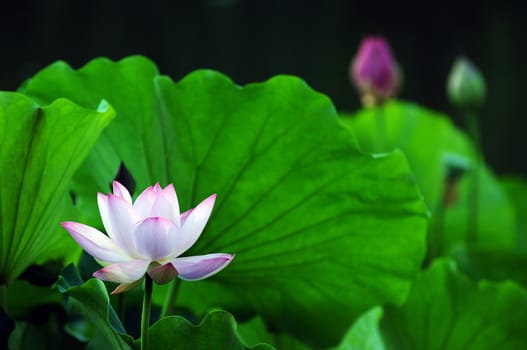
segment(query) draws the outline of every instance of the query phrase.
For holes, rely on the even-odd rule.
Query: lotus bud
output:
[[[459,195],[459,183],[463,176],[473,168],[471,160],[461,155],[450,153],[444,153],[442,162],[445,168],[444,184],[443,205],[446,208],[453,206],[457,203]]]
[[[369,36],[363,39],[356,55],[352,60],[350,67],[350,77],[352,81],[362,98],[363,104],[368,106],[381,104],[396,94],[400,86],[401,78],[401,73],[398,65],[393,56],[392,51],[387,41],[382,37]]]
[[[472,108],[481,106],[484,102],[486,97],[486,85],[483,77],[481,73],[478,69],[472,62],[465,58],[461,57],[461,58],[456,59],[448,77],[447,88],[448,97],[453,105],[464,108]]]

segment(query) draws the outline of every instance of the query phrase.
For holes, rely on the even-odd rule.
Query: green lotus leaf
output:
[[[116,114],[108,105],[102,104],[98,110],[84,108],[64,99],[50,100],[49,105],[41,107],[30,99],[18,93],[0,92],[0,184],[0,276],[0,280],[11,282],[31,264],[43,260],[50,254],[56,256],[54,249],[59,246],[71,248],[73,241],[60,227],[59,222],[68,199],[68,191],[71,178],[86,156],[100,134]]]
[[[485,278],[497,281],[507,279],[512,279],[526,287],[527,287],[527,222],[525,214],[527,211],[527,183],[524,179],[516,177],[507,177],[500,179],[501,185],[513,202],[516,221],[516,244],[508,249],[497,249],[493,248],[483,249],[470,249],[459,247],[453,251],[453,256],[458,263],[461,270],[472,278],[477,279]]]
[[[235,319],[231,314],[225,311],[218,310],[208,313],[200,324],[196,326],[180,316],[172,316],[161,319],[151,326],[149,334],[149,349],[153,350],[160,349],[203,350],[244,349],[267,350],[276,349],[268,344],[261,343],[251,347],[246,346],[239,336]]]
[[[314,91],[298,78],[283,76],[241,87],[222,74],[207,70],[195,71],[176,83],[167,77],[158,75],[154,65],[144,57],[130,57],[118,62],[98,58],[76,71],[60,61],[38,73],[22,90],[42,102],[63,95],[89,107],[102,97],[115,106],[118,116],[104,133],[135,180],[138,191],[158,181],[162,184],[175,183],[182,211],[192,207],[212,193],[218,193],[218,198],[211,219],[200,239],[187,253],[191,255],[221,252],[237,254],[233,263],[218,275],[203,282],[182,282],[176,304],[202,310],[214,305],[247,313],[258,313],[277,330],[290,332],[315,347],[336,345],[355,318],[374,305],[403,302],[413,277],[419,270],[424,253],[427,212],[403,154],[397,151],[380,157],[362,154],[357,148],[348,130],[342,126],[334,107],[327,97]],[[211,289],[225,292],[210,293]]]
[[[455,246],[466,241],[471,225],[475,226],[477,247],[485,249],[509,249],[515,245],[515,220],[512,204],[493,173],[483,161],[477,165],[475,150],[468,136],[453,125],[447,116],[412,103],[400,101],[390,101],[380,110],[365,108],[354,114],[342,114],[344,123],[352,130],[361,148],[365,151],[371,152],[375,150],[380,112],[384,121],[385,146],[388,151],[397,148],[404,152],[424,196],[425,201],[432,212],[432,218],[430,226],[431,236],[431,250],[446,253]],[[477,181],[477,213],[475,217],[475,225],[469,223],[472,203],[470,201],[471,186]]]
[[[385,314],[381,326],[388,349],[444,349],[455,350],[476,349],[481,350],[508,349],[524,349],[527,342],[525,327],[527,321],[527,291],[511,281],[496,283],[484,281],[477,283],[473,282],[458,271],[454,261],[446,259],[438,259],[414,283],[406,303],[400,307],[385,306]]]
[[[496,281],[511,279],[527,288],[527,253],[515,250],[476,249],[469,249],[465,247],[459,247],[452,251],[452,256],[458,264],[461,271],[476,280],[485,279]]]
[[[312,348],[299,341],[299,340],[286,333],[271,332],[265,322],[259,315],[246,322],[238,324],[238,332],[240,336],[246,344],[254,346],[261,343],[269,344],[274,346],[278,349],[299,350],[308,350]]]
[[[60,292],[67,296],[67,308],[70,315],[74,314],[83,316],[87,321],[96,326],[96,333],[91,341],[97,345],[89,344],[93,349],[100,348],[125,350],[132,349],[132,339],[127,335],[121,322],[110,304],[108,293],[102,281],[92,278],[84,283],[73,266],[69,265],[59,277],[56,287]]]
[[[356,321],[344,337],[339,346],[333,350],[386,350],[385,346],[379,327],[380,322],[383,316],[383,310],[381,307],[377,306],[366,312],[359,318]]]
[[[513,203],[516,220],[516,236],[517,238],[516,243],[517,250],[527,254],[527,182],[526,178],[508,176],[500,179],[501,185]]]

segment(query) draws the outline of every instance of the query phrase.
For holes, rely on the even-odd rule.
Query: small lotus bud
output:
[[[460,155],[451,153],[444,153],[442,161],[445,168],[443,202],[443,206],[446,208],[453,206],[458,202],[459,196],[459,183],[461,179],[466,173],[472,169],[473,165],[470,159]]]
[[[350,78],[362,97],[364,105],[377,105],[382,103],[389,98],[395,95],[400,86],[401,76],[400,70],[397,63],[394,58],[390,47],[387,41],[381,37],[370,36],[363,39],[356,55],[353,59],[350,65]]]
[[[468,108],[472,108],[480,106],[484,103],[486,96],[486,85],[483,76],[474,64],[464,57],[456,59],[448,77],[447,88],[447,92],[451,103],[459,107]]]

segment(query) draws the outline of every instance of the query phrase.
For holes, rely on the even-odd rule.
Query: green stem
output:
[[[375,115],[374,146],[374,151],[377,153],[383,153],[387,151],[386,146],[386,123],[384,109],[384,104],[374,106],[375,111]]]
[[[171,283],[168,294],[167,294],[161,313],[160,318],[170,315],[173,313],[173,306],[175,302],[179,288],[181,284],[181,280],[179,278],[175,278]]]
[[[141,350],[148,350],[148,335],[150,320],[151,302],[152,296],[153,282],[150,276],[147,274],[145,277],[144,295],[143,302],[141,322]]]
[[[476,244],[477,240],[479,201],[479,173],[481,164],[481,156],[482,152],[481,147],[481,138],[478,119],[476,113],[467,111],[464,114],[465,122],[470,136],[474,144],[475,152],[474,162],[471,173],[472,173],[469,190],[468,205],[467,232],[467,241],[468,245],[473,246]]]
[[[445,173],[443,176],[443,183],[441,197],[434,212],[435,217],[434,217],[429,226],[428,235],[428,248],[426,258],[424,264],[425,268],[435,258],[441,255],[443,249],[445,217],[449,207],[455,203],[457,199],[458,186],[460,178],[467,171],[465,164],[459,163],[451,163],[446,166]]]
[[[125,293],[119,293],[117,303],[118,301],[117,309],[117,313],[119,318],[124,325],[125,317]]]
[[[447,207],[448,188],[449,184],[446,184],[443,192],[442,197],[438,204],[436,212],[435,220],[431,221],[435,225],[429,225],[428,242],[428,250],[426,258],[424,262],[424,267],[429,266],[431,262],[441,254],[443,247],[443,232],[444,228],[445,214]]]

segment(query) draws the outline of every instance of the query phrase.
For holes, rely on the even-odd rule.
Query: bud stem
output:
[[[478,117],[474,111],[465,111],[463,114],[469,135],[473,142],[475,151],[474,162],[471,173],[468,202],[467,234],[467,243],[473,246],[477,241],[479,194],[479,175],[481,159],[481,136],[480,134]]]
[[[383,153],[387,151],[386,142],[386,123],[384,109],[384,104],[380,104],[373,107],[375,111],[375,119],[374,142],[374,152],[379,153]]]
[[[173,306],[175,302],[181,282],[182,281],[178,278],[177,278],[172,281],[162,309],[161,311],[160,318],[170,315],[173,313]]]
[[[448,194],[446,188],[442,195],[442,199],[438,202],[437,209],[435,213],[435,219],[429,227],[428,238],[428,244],[427,255],[424,263],[424,267],[428,267],[433,260],[437,257],[440,256],[443,249],[443,234],[445,217],[446,205],[446,198]]]
[[[148,335],[150,323],[151,303],[153,286],[153,282],[151,277],[147,273],[145,276],[144,294],[142,311],[141,324],[141,350],[148,350]]]

